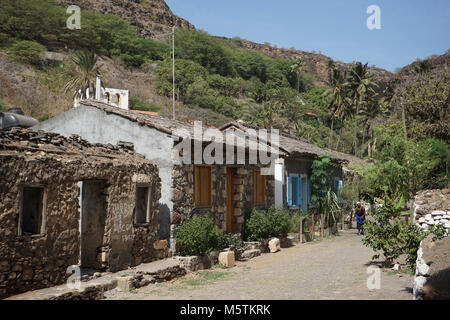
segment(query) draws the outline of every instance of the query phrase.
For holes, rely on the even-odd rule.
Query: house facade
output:
[[[77,136],[64,137],[55,133],[15,128],[8,131],[0,131],[0,247],[0,298],[26,291],[43,288],[64,283],[70,274],[66,274],[68,266],[79,265],[83,268],[116,271],[169,256],[169,251],[157,237],[157,224],[158,204],[161,194],[161,185],[157,166],[134,152],[133,145],[123,142],[113,145],[91,144]]]
[[[275,161],[274,174],[274,205],[277,207],[281,206],[290,210],[295,211],[301,210],[306,212],[311,206],[311,184],[310,179],[312,171],[311,167],[314,160],[320,157],[329,157],[335,165],[333,169],[333,191],[337,193],[342,190],[343,184],[343,165],[351,160],[355,160],[354,157],[331,150],[320,148],[303,140],[280,131],[277,146],[280,151]],[[248,135],[254,135],[254,132],[260,128],[241,122],[231,122],[222,126],[220,130],[224,131],[235,130],[233,131],[243,132]]]
[[[195,137],[194,126],[188,123],[121,109],[96,101],[88,100],[80,102],[80,106],[41,123],[33,128],[61,134],[62,136],[79,135],[91,143],[114,144],[121,140],[133,143],[136,151],[158,166],[161,183],[161,195],[159,199],[158,226],[158,239],[167,240],[171,250],[175,252],[175,234],[178,226],[181,222],[197,213],[209,213],[219,227],[226,232],[240,232],[244,221],[244,213],[253,207],[266,208],[275,204],[275,181],[273,175],[264,175],[262,171],[267,167],[258,161],[251,163],[247,160],[242,163],[221,161],[213,163],[200,159],[179,163],[173,155],[179,151],[178,146],[185,141],[195,149],[195,144],[199,142],[201,152],[208,150],[208,145],[202,140],[188,139],[176,132],[184,131]],[[248,156],[244,158],[249,160],[250,147],[246,147],[241,151]],[[226,142],[219,147],[226,149]],[[233,154],[239,152],[233,148]],[[222,161],[227,154],[223,153]]]

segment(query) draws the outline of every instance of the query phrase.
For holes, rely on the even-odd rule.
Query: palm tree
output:
[[[354,134],[353,147],[354,153],[356,156],[358,148],[357,141],[357,137],[358,115],[360,110],[360,106],[364,99],[366,98],[369,91],[374,91],[369,87],[376,84],[371,83],[370,79],[370,75],[368,71],[368,63],[363,65],[361,62],[358,62],[349,67],[349,78],[347,83],[349,90],[350,95],[352,99],[354,107]]]
[[[84,50],[80,51],[76,51],[71,59],[75,65],[75,73],[72,79],[63,87],[66,93],[70,90],[75,90],[75,95],[81,90],[81,98],[86,98],[86,93],[87,89],[93,90],[96,80],[97,76],[101,76],[101,73],[98,55],[91,51]]]
[[[305,64],[301,59],[302,58],[298,58],[291,66],[291,72],[295,73],[296,74],[297,82],[297,92],[301,91],[300,90],[300,73],[304,70]]]
[[[346,114],[344,108],[346,108],[345,101],[346,92],[345,81],[345,76],[333,63],[329,63],[329,80],[328,85],[331,87],[324,94],[326,95],[331,113],[331,121],[329,143],[329,148],[332,148],[332,143],[334,127],[334,119],[340,117]]]

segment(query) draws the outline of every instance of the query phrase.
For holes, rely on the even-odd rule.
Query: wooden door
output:
[[[227,197],[226,218],[226,231],[229,232],[233,232],[234,230],[234,168],[227,168],[227,181],[226,185],[227,191]]]

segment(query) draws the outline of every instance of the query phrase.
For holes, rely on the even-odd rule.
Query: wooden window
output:
[[[44,206],[45,198],[44,187],[27,187],[22,188],[22,198],[20,220],[20,224],[19,235],[33,235],[40,234],[44,233],[44,228],[45,210]]]
[[[254,204],[264,204],[265,202],[265,176],[261,175],[261,171],[259,170],[254,170],[253,178],[254,182]]]
[[[144,185],[140,185],[142,186],[137,186],[136,193],[136,200],[135,223],[137,224],[144,224],[150,222],[151,202],[151,190],[150,186]]]
[[[194,203],[196,207],[204,207],[211,206],[212,201],[211,190],[212,186],[211,175],[211,167],[207,166],[194,166]]]

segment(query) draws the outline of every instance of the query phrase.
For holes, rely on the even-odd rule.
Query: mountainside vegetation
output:
[[[371,159],[377,163],[361,175],[367,178],[367,189],[361,191],[369,197],[378,196],[387,184],[409,195],[420,187],[441,187],[448,184],[448,149],[450,130],[448,115],[450,85],[448,63],[449,51],[440,58],[419,61],[399,71],[389,84],[381,83],[374,69],[361,62],[345,64],[329,59],[325,67],[327,75],[317,79],[311,72],[310,62],[298,56],[294,59],[267,54],[250,48],[242,41],[214,37],[203,31],[190,28],[176,28],[175,39],[176,94],[179,119],[202,120],[211,125],[220,125],[227,121],[240,119],[265,128],[275,127],[320,146]],[[107,86],[130,89],[131,105],[134,109],[158,111],[163,115],[170,114],[172,91],[172,62],[170,37],[160,42],[142,36],[142,32],[127,20],[114,14],[82,10],[82,27],[78,30],[70,30],[66,28],[67,12],[53,0],[3,0],[0,9],[0,65],[3,71],[0,77],[2,106],[18,106],[34,117],[45,119],[71,108],[72,92],[64,92],[81,74],[73,58],[87,51],[100,57],[93,68],[101,71]],[[44,51],[57,51],[65,56],[64,63],[53,65],[42,59]],[[403,176],[402,181],[388,181],[382,186],[377,183],[391,178],[390,169]],[[388,150],[405,151],[401,154],[390,154]],[[421,176],[415,181],[410,181],[410,175]]]

